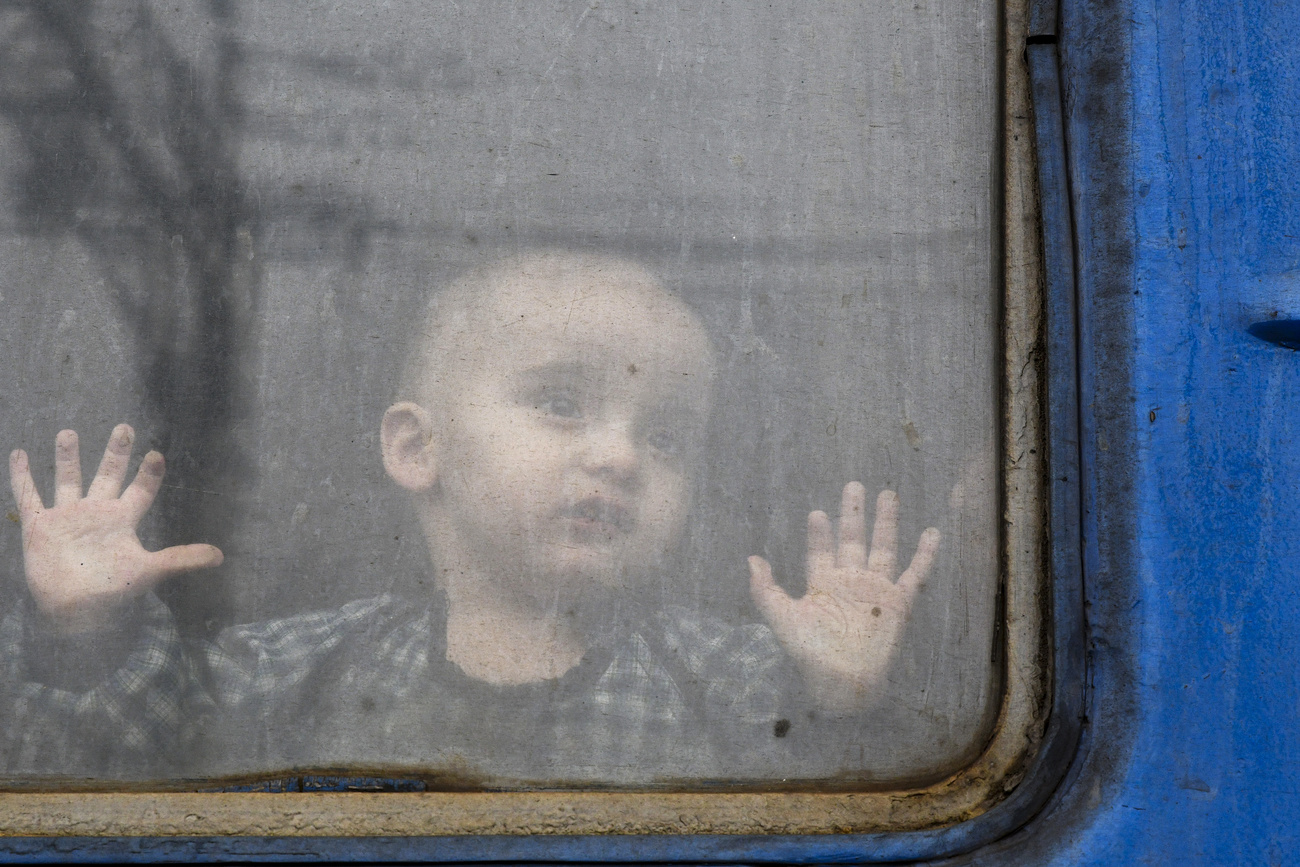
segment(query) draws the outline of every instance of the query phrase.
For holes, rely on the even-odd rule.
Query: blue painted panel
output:
[[[1291,864],[1300,858],[1300,577],[1300,354],[1259,339],[1247,330],[1258,321],[1298,318],[1300,251],[1300,6],[1293,3],[1214,0],[1135,0],[1127,5],[1065,0],[1061,24],[1080,267],[1086,561],[1092,689],[1084,751],[1058,802],[1026,831],[974,859],[983,863],[1134,864]]]

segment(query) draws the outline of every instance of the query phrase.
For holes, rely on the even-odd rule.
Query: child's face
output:
[[[517,277],[497,288],[474,332],[455,341],[457,357],[449,363],[441,406],[431,406],[440,474],[435,501],[442,517],[436,546],[445,552],[450,544],[475,572],[503,579],[510,589],[541,600],[596,587],[623,587],[653,572],[676,545],[690,506],[690,472],[699,449],[710,405],[712,355],[707,338],[693,314],[640,271],[578,272],[544,279]]]

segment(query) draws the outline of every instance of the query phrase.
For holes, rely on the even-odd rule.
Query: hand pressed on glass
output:
[[[154,552],[144,550],[135,529],[152,504],[160,488],[165,469],[163,456],[154,450],[146,454],[133,481],[123,490],[135,435],[130,427],[123,424],[114,428],[96,474],[84,496],[77,433],[65,429],[56,437],[56,471],[54,505],[46,508],[32,478],[27,453],[16,449],[10,456],[11,483],[21,522],[26,579],[31,593],[39,608],[61,633],[75,633],[111,627],[124,604],[150,590],[172,575],[221,564],[222,552],[210,544],[181,545]]]
[[[811,512],[808,519],[807,593],[795,600],[774,582],[770,565],[763,557],[750,557],[751,589],[754,600],[784,648],[794,658],[821,704],[848,708],[871,700],[889,665],[911,611],[915,596],[930,572],[941,539],[938,529],[928,528],[922,534],[911,563],[896,581],[898,494],[884,489],[877,498],[875,523],[869,550],[865,540],[865,488],[853,481],[843,489],[837,546],[829,517],[822,511]]]

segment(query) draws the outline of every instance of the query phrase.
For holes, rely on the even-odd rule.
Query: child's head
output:
[[[550,252],[515,257],[468,275],[438,294],[407,358],[399,400],[386,414],[382,434],[385,464],[391,477],[411,492],[443,579],[494,584],[490,592],[520,594],[537,602],[565,599],[603,587],[620,588],[655,570],[676,547],[690,507],[692,472],[710,409],[714,354],[704,330],[694,313],[637,263],[603,256]]]

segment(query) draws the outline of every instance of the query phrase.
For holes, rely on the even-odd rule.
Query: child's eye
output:
[[[545,396],[538,404],[538,409],[549,415],[564,418],[578,418],[582,416],[581,408],[576,400],[566,395],[558,394]]]
[[[675,430],[665,427],[661,427],[650,430],[646,437],[646,441],[653,449],[667,455],[677,455],[681,449],[681,438]]]

